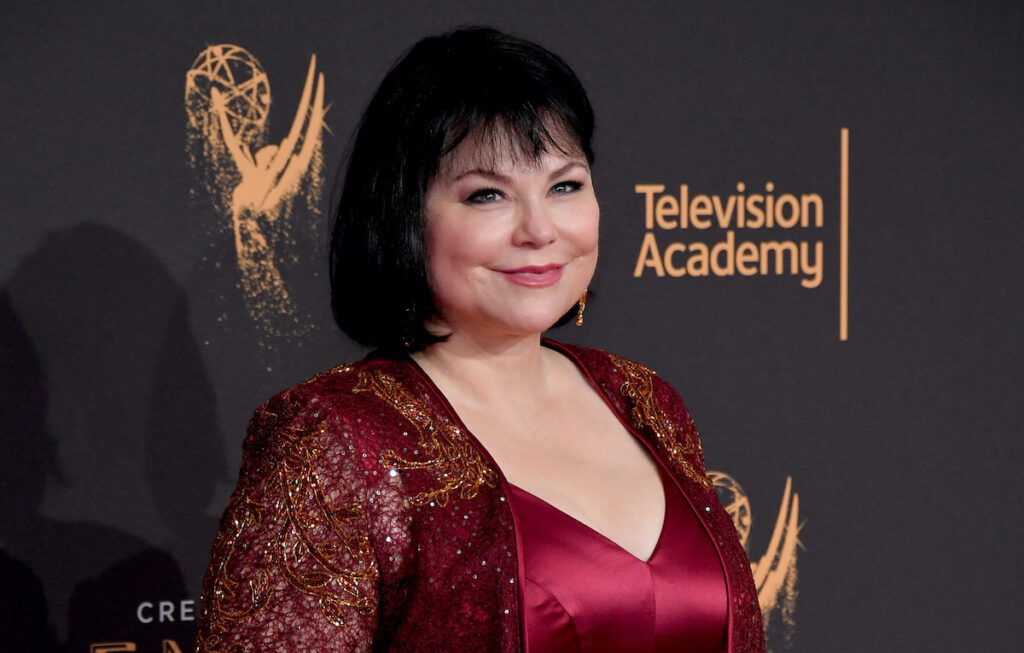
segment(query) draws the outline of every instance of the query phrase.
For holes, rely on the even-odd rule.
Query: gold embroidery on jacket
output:
[[[468,499],[476,496],[482,486],[497,487],[497,474],[487,463],[462,430],[453,424],[439,418],[434,410],[390,375],[378,370],[361,372],[355,391],[371,391],[385,401],[412,423],[419,434],[418,447],[427,458],[411,459],[402,456],[392,449],[382,450],[379,455],[381,462],[386,468],[411,470],[432,469],[441,485],[434,489],[416,493],[410,499],[411,504],[421,506],[434,502],[442,506],[446,505],[452,492],[457,491],[460,497]]]
[[[609,353],[612,363],[623,375],[625,379],[620,390],[622,395],[629,401],[632,420],[637,428],[646,428],[654,435],[658,446],[677,467],[682,472],[693,481],[708,489],[713,487],[712,483],[690,460],[702,458],[702,451],[695,427],[691,419],[679,435],[671,421],[665,414],[654,395],[653,377],[656,373],[644,366]]]
[[[290,426],[279,429],[275,435],[277,445],[283,452],[281,459],[259,484],[244,480],[230,502],[215,543],[212,559],[217,562],[213,572],[212,591],[204,599],[203,611],[208,613],[207,623],[200,633],[198,650],[217,650],[231,623],[248,619],[270,604],[281,576],[294,588],[315,598],[324,617],[335,626],[344,626],[344,608],[353,608],[366,615],[376,610],[376,598],[364,594],[363,586],[377,584],[378,568],[370,540],[355,524],[367,518],[363,505],[357,501],[335,507],[325,493],[313,463],[324,452],[318,440],[327,429],[321,425],[312,430]],[[247,453],[242,469],[251,471],[254,467]],[[254,537],[246,537],[251,529],[266,529]],[[264,409],[264,415],[274,416]]]

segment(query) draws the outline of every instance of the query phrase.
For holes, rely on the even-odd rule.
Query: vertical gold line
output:
[[[845,342],[848,338],[848,292],[849,276],[848,271],[849,263],[848,259],[849,239],[849,128],[841,128],[840,194],[840,277],[839,300],[839,339]]]

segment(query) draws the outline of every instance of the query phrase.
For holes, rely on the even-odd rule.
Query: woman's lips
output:
[[[561,264],[551,264],[542,266],[526,266],[514,269],[498,270],[512,282],[523,286],[532,287],[546,287],[555,284],[561,277],[565,266]]]

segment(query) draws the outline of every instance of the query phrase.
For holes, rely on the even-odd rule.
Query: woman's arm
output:
[[[204,583],[196,650],[201,653],[217,651],[370,651],[377,622],[378,570],[370,538],[361,475],[344,455],[344,416],[321,415],[301,390],[282,393],[257,410],[248,428],[238,485],[223,516]]]

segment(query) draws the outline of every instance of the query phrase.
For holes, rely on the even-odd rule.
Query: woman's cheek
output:
[[[596,213],[588,207],[574,206],[570,205],[563,209],[560,222],[563,235],[569,238],[581,249],[596,246],[598,226]]]
[[[596,217],[581,222],[576,239],[582,254],[596,253],[598,247],[599,235],[598,223]]]

